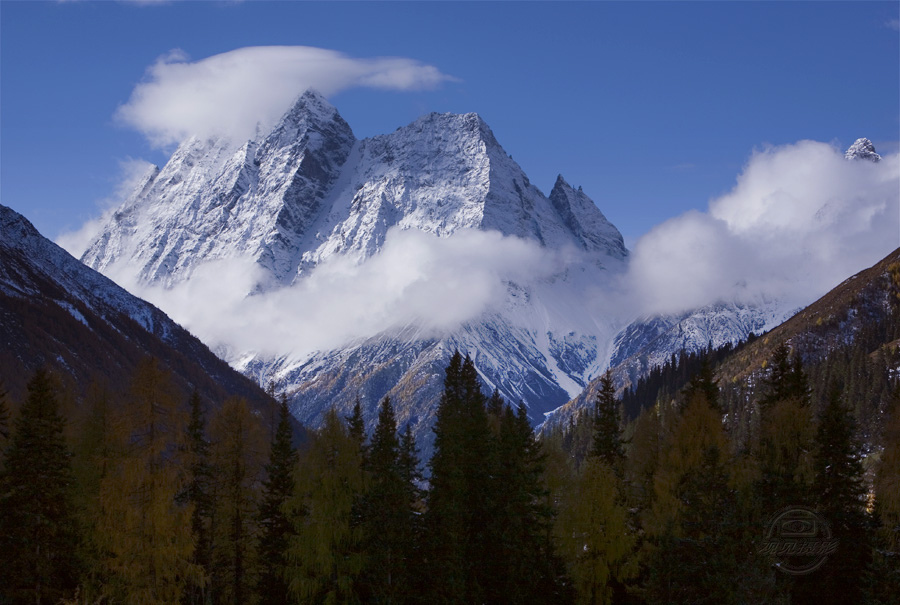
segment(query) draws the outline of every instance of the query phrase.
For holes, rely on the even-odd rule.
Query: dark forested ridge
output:
[[[185,399],[194,390],[207,400],[220,401],[229,395],[241,396],[271,421],[277,417],[277,405],[259,386],[230,367],[201,342],[155,307],[131,295],[110,280],[87,267],[38,233],[25,218],[4,206],[0,206],[0,379],[11,396],[18,400],[25,397],[27,381],[38,368],[50,366],[78,400],[84,397],[90,385],[96,382],[114,390],[123,389],[143,358],[151,356],[172,373],[172,379]],[[298,434],[302,429],[295,423]]]

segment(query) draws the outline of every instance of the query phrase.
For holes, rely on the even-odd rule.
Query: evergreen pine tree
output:
[[[684,390],[685,400],[689,401],[697,395],[702,395],[705,399],[710,407],[721,414],[722,411],[719,399],[719,392],[718,381],[714,379],[712,368],[709,358],[711,353],[707,352],[701,359],[699,369],[691,378]]]
[[[434,453],[430,461],[431,481],[426,518],[428,549],[429,578],[433,578],[431,601],[437,603],[482,602],[484,574],[490,566],[486,560],[490,526],[489,509],[490,492],[489,477],[490,431],[484,396],[481,391],[474,365],[469,357],[463,359],[457,350],[452,357],[448,366],[434,430],[435,434]]]
[[[414,514],[408,475],[411,471],[405,468],[401,453],[393,407],[389,397],[384,397],[370,447],[367,467],[369,474],[369,485],[364,500],[363,548],[366,554],[366,566],[362,583],[366,588],[364,601],[374,603],[399,603],[410,602],[410,588],[413,583],[413,568],[417,562],[413,560],[414,532]]]
[[[191,534],[194,539],[193,561],[198,570],[197,581],[186,587],[184,601],[192,605],[205,602],[206,587],[212,562],[212,521],[214,504],[212,494],[213,472],[210,459],[209,443],[206,433],[206,422],[199,393],[195,389],[190,398],[190,418],[187,428],[185,451],[188,480],[185,490],[179,495],[181,501],[192,506],[191,519]]]
[[[422,480],[422,475],[420,470],[419,453],[410,425],[407,425],[400,439],[399,454],[399,466],[402,478],[407,490],[407,501],[414,506],[419,503],[421,496],[418,485]]]
[[[883,434],[882,440],[884,447],[877,468],[874,484],[875,491],[874,512],[877,523],[877,530],[872,564],[868,577],[867,596],[870,602],[879,605],[887,605],[893,601],[900,592],[900,401],[900,391],[894,395],[893,404]]]
[[[781,344],[774,352],[769,364],[771,371],[764,383],[764,393],[760,401],[760,427],[759,442],[754,446],[759,475],[755,491],[760,504],[759,519],[765,519],[785,507],[811,504],[809,493],[809,485],[812,479],[811,453],[814,447],[814,425],[806,376],[798,355],[790,359],[788,346]]]
[[[83,532],[81,555],[84,569],[78,592],[80,598],[87,602],[94,602],[102,597],[105,578],[102,561],[104,554],[97,534],[102,510],[100,499],[101,486],[109,471],[109,465],[114,453],[114,438],[113,421],[115,401],[107,389],[98,383],[93,383],[88,390],[75,439],[74,455],[72,463],[76,486],[76,507]]]
[[[106,579],[105,594],[111,601],[154,603],[176,603],[182,599],[186,585],[198,582],[201,572],[193,562],[194,542],[190,528],[191,507],[177,501],[186,486],[187,473],[182,455],[186,421],[178,405],[179,396],[169,374],[152,358],[139,362],[124,400],[118,407],[113,419],[107,470],[100,484],[100,513],[96,534],[99,546],[104,554],[102,562],[103,575]]]
[[[698,390],[688,402],[671,435],[654,478],[654,503],[645,524],[652,546],[645,588],[649,603],[733,603],[766,602],[771,599],[775,588],[771,571],[738,521],[737,498],[730,478],[729,445],[718,410],[709,405],[702,390]]]
[[[55,603],[75,589],[78,579],[78,567],[74,557],[79,543],[72,497],[73,479],[70,454],[63,436],[65,420],[60,416],[56,385],[45,369],[39,369],[28,383],[28,395],[23,405],[7,450],[5,470],[0,478],[0,595],[12,602]]]
[[[809,403],[809,390],[807,380],[799,354],[792,356],[789,348],[785,343],[781,343],[776,347],[768,364],[770,370],[768,376],[763,382],[764,394],[759,403],[765,408],[770,408],[777,402],[789,400],[796,400],[802,405]]]
[[[363,459],[365,459],[367,450],[366,442],[367,438],[364,420],[361,409],[361,403],[358,396],[355,401],[351,415],[346,418],[349,433],[351,437],[359,446]]]
[[[242,397],[228,398],[212,418],[210,423],[211,453],[218,481],[216,502],[216,530],[213,540],[211,584],[214,590],[214,598],[217,602],[238,605],[256,602],[255,588],[258,568],[256,541],[258,529],[255,516],[258,504],[258,488],[261,476],[265,436],[261,424]]]
[[[364,477],[358,440],[352,436],[336,412],[332,409],[326,413],[323,425],[313,437],[309,448],[300,459],[295,492],[290,503],[291,509],[303,513],[294,516],[295,532],[290,541],[286,574],[293,600],[305,603],[359,603],[359,578],[364,566],[360,527],[351,522],[354,508],[364,492]]]
[[[620,474],[625,455],[620,425],[619,403],[615,396],[615,389],[613,385],[611,374],[607,371],[600,380],[600,386],[595,403],[594,414],[594,430],[591,454],[599,459]]]
[[[410,567],[407,571],[407,576],[409,583],[406,601],[410,603],[417,603],[422,601],[427,593],[428,578],[423,573],[423,562],[425,558],[423,516],[424,508],[423,495],[420,486],[423,480],[420,464],[419,453],[411,427],[408,423],[400,438],[399,456],[398,463],[405,490],[405,500],[408,504],[410,512],[410,529],[411,533],[407,555],[411,563]]]
[[[864,480],[860,447],[856,439],[856,422],[851,412],[841,400],[841,393],[833,387],[819,421],[815,442],[813,494],[817,511],[830,525],[833,536],[839,541],[838,547],[815,577],[799,584],[794,594],[795,602],[820,603],[824,602],[847,603],[861,602],[864,573],[871,557],[871,522],[866,512],[867,492]]]
[[[488,546],[492,562],[500,564],[498,570],[486,576],[487,599],[491,602],[524,603],[566,603],[571,601],[572,595],[562,559],[556,551],[553,536],[554,511],[549,503],[545,477],[546,455],[534,435],[524,406],[519,406],[517,414],[506,405],[500,429],[492,479],[493,485],[492,536]]]
[[[274,439],[272,443],[269,461],[265,468],[267,478],[264,482],[259,510],[259,523],[261,531],[259,550],[262,571],[259,584],[259,594],[264,605],[281,605],[289,602],[288,587],[285,578],[285,570],[287,562],[287,550],[293,530],[293,524],[286,511],[287,503],[293,494],[295,489],[294,470],[298,460],[297,453],[291,442],[292,435],[289,412],[286,397],[282,395],[278,423]]]

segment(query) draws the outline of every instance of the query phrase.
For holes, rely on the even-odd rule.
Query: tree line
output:
[[[76,414],[63,414],[66,393],[48,370],[35,373],[13,421],[6,396],[0,396],[0,603],[394,603],[590,604],[613,603],[890,603],[900,592],[900,406],[896,390],[881,426],[883,450],[865,457],[853,403],[837,381],[823,406],[814,405],[807,373],[798,355],[782,345],[774,351],[744,426],[734,422],[708,361],[700,360],[689,380],[671,397],[660,398],[626,423],[610,375],[604,376],[592,412],[578,423],[536,439],[524,409],[483,393],[473,361],[456,352],[448,364],[435,426],[434,454],[423,467],[410,429],[399,430],[390,398],[382,400],[374,430],[367,434],[359,403],[348,418],[331,409],[305,444],[293,445],[287,402],[282,396],[278,422],[271,429],[238,397],[212,406],[195,394],[183,401],[169,375],[150,359],[140,365],[122,394],[93,386]],[[774,514],[792,507],[813,511],[826,522],[838,546],[818,569],[798,576],[782,572],[783,559],[765,547]],[[585,452],[575,455],[571,431],[589,435]]]

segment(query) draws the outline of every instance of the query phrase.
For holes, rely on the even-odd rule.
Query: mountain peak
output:
[[[606,218],[592,200],[582,191],[580,187],[576,190],[559,174],[549,197],[551,204],[566,225],[584,244],[586,248],[594,248],[602,251],[613,258],[624,259],[628,254],[622,235]]]
[[[300,131],[311,127],[315,130],[336,125],[338,129],[352,134],[350,127],[343,119],[336,108],[319,92],[315,89],[309,88],[300,95],[281,119],[269,136],[275,135],[279,139],[283,139],[285,135],[291,138],[296,138]]]
[[[859,138],[845,151],[845,158],[849,160],[858,160],[863,159],[876,162],[881,161],[881,156],[877,153],[873,144],[868,138]]]

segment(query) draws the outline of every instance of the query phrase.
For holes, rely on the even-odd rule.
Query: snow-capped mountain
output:
[[[229,362],[264,383],[273,379],[290,394],[296,417],[314,425],[328,406],[349,407],[357,397],[372,411],[386,393],[394,397],[400,421],[425,430],[434,414],[447,360],[455,348],[472,354],[488,388],[497,388],[508,400],[525,402],[534,421],[576,395],[607,362],[609,345],[618,326],[588,309],[583,296],[623,267],[628,254],[620,233],[581,190],[574,189],[560,176],[546,197],[502,148],[485,122],[476,114],[430,114],[392,133],[358,141],[335,108],[314,91],[305,92],[272,131],[245,142],[188,139],[162,169],[153,169],[115,213],[81,258],[87,265],[112,274],[125,270],[140,285],[171,288],[190,279],[207,260],[252,259],[263,276],[244,294],[258,296],[299,283],[335,257],[360,264],[379,254],[392,230],[417,230],[442,238],[474,230],[516,238],[552,257],[554,269],[531,279],[512,279],[500,274],[506,296],[450,329],[438,331],[401,319],[389,329],[359,337],[337,348],[297,356],[286,350],[274,355],[227,347]]]

